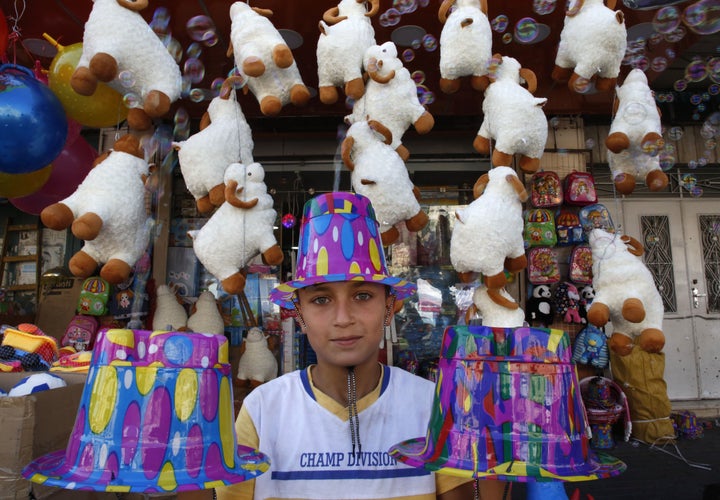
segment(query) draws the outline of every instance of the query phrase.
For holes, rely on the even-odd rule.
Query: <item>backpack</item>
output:
[[[536,247],[530,249],[528,253],[528,265],[527,269],[528,277],[528,281],[534,285],[549,284],[560,282],[560,274],[558,257],[554,248],[544,247]]]
[[[542,208],[534,208],[526,211],[524,225],[524,238],[526,247],[547,246],[554,246],[557,242],[554,213],[550,210]]]
[[[604,205],[600,203],[586,206],[580,209],[578,215],[585,234],[589,233],[592,229],[599,228],[611,233],[615,232],[614,226],[608,210]]]
[[[587,172],[581,172],[573,171],[566,176],[564,180],[564,200],[567,205],[583,206],[597,203],[597,195],[595,187],[594,179],[591,173]]]
[[[68,324],[61,341],[61,346],[71,346],[78,352],[86,350],[92,350],[99,325],[97,319],[93,316],[78,314],[73,317]]]
[[[572,250],[569,265],[569,278],[572,282],[585,285],[592,284],[592,252],[589,245],[579,245]]]
[[[99,276],[88,277],[83,283],[78,300],[77,313],[82,314],[100,316],[104,315],[107,311],[107,306],[109,298],[110,286],[108,282]]]
[[[534,207],[542,208],[560,206],[563,202],[563,194],[561,181],[557,173],[552,171],[542,171],[534,174],[531,179],[531,202]]]
[[[564,211],[556,218],[557,246],[569,246],[579,244],[585,241],[585,236],[578,215],[572,212]]]

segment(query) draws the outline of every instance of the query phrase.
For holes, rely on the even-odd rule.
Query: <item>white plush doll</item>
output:
[[[261,384],[277,377],[277,373],[278,369],[277,360],[268,347],[267,338],[259,328],[253,327],[248,332],[242,346],[243,351],[238,364],[237,379],[244,384],[249,383],[251,387],[256,387]]]
[[[139,97],[138,107],[130,108],[127,119],[131,129],[146,130],[151,127],[151,119],[161,117],[169,111],[171,104],[181,96],[182,77],[177,63],[159,38],[146,22],[139,12],[148,6],[148,0],[93,0],[93,6],[84,28],[82,55],[71,78],[71,86],[78,94],[89,96],[95,93],[98,81],[104,82],[122,94],[132,93]],[[121,83],[118,77],[123,72],[131,76]]]
[[[467,311],[465,317],[467,325],[474,314],[479,313],[482,319],[482,325],[492,327],[505,328],[522,327],[525,323],[525,314],[523,310],[516,305],[513,309],[497,304],[494,299],[489,296],[488,289],[485,285],[481,284],[475,290],[473,294],[473,303]],[[498,294],[509,303],[516,303],[511,295],[503,288],[498,290]]]
[[[668,178],[659,166],[658,149],[664,145],[661,134],[662,129],[660,113],[644,72],[636,68],[629,72],[622,85],[617,87],[614,105],[614,116],[606,143],[608,150],[608,161],[616,188],[621,194],[630,195],[635,187],[637,177],[643,178],[650,191],[659,191],[667,188]]]
[[[338,98],[337,87],[344,87],[345,95],[357,101],[364,94],[365,86],[362,74],[363,66],[363,55],[368,48],[376,44],[374,30],[370,20],[379,10],[379,0],[341,0],[336,7],[328,9],[319,23],[320,35],[318,40],[316,52],[318,71],[319,99],[325,104],[334,104]]]
[[[527,192],[513,169],[505,166],[499,166],[482,175],[475,184],[473,189],[475,200],[465,208],[456,212],[457,221],[453,229],[450,246],[450,254],[451,262],[463,282],[470,282],[473,273],[482,273],[489,295],[494,302],[509,309],[516,309],[518,304],[504,297],[501,292],[507,281],[504,270],[514,273],[527,267],[523,237],[522,203],[527,199]]]
[[[267,188],[264,182],[264,170],[258,162],[247,165],[234,163],[227,167],[224,178],[225,190],[225,201],[214,213],[200,230],[187,232],[193,241],[195,254],[208,271],[221,281],[223,289],[229,294],[238,294],[244,289],[245,281],[244,266],[259,253],[267,264],[276,265],[282,262],[283,254],[274,235],[273,227],[276,217],[272,198],[267,192]]]
[[[598,91],[609,91],[614,88],[627,47],[627,33],[622,10],[614,11],[616,0],[607,0],[607,8],[601,0],[569,0],[552,75],[553,80],[562,83],[567,82],[571,91],[583,93],[588,91],[593,80]]]
[[[200,131],[184,141],[173,142],[173,146],[178,152],[178,160],[185,183],[190,193],[194,196],[199,213],[208,213],[224,202],[224,173],[227,165],[238,162],[248,165],[254,161],[252,153],[254,146],[251,129],[237,100],[233,86],[243,81],[238,75],[226,79],[218,96],[211,101],[200,123]]]
[[[342,144],[341,151],[343,162],[352,173],[351,180],[353,188],[356,192],[369,198],[374,208],[380,227],[382,243],[386,246],[397,240],[399,233],[394,224],[404,221],[409,231],[415,232],[424,228],[429,219],[427,214],[422,210],[417,199],[418,192],[410,179],[404,161],[391,146],[391,132],[379,122],[358,121],[350,127]]]
[[[369,78],[366,84],[365,94],[354,103],[352,114],[346,116],[345,120],[349,125],[358,121],[373,120],[381,123],[389,129],[392,135],[392,147],[397,150],[403,160],[407,160],[409,152],[402,144],[402,137],[411,124],[419,134],[427,134],[434,125],[434,118],[419,101],[416,86],[409,72],[397,56],[397,49],[394,43],[387,42],[381,45],[374,45],[367,50],[364,56],[364,66]]]
[[[188,328],[193,332],[208,333],[223,335],[225,325],[214,296],[210,291],[203,291],[199,296],[193,307],[194,310],[188,319],[187,324]]]
[[[487,15],[488,9],[487,0],[443,0],[438,12],[438,17],[443,26],[440,37],[440,89],[449,95],[459,90],[461,83],[460,78],[470,76],[472,86],[475,90],[484,91],[489,82],[487,75],[487,68],[492,52],[492,29]],[[448,15],[451,7],[455,8]]]
[[[149,174],[149,167],[137,137],[129,134],[117,139],[112,149],[96,159],[95,165],[73,194],[61,201],[45,208],[41,213],[41,219],[44,225],[53,230],[62,230],[71,226],[74,235],[85,242],[82,248],[70,259],[69,268],[73,275],[80,277],[89,277],[95,272],[99,264],[103,264],[99,275],[112,284],[119,284],[128,279],[135,264],[145,252],[149,239],[150,225],[145,206],[145,182]]]
[[[495,148],[492,155],[492,165],[511,165],[513,154],[521,154],[519,165],[524,173],[533,173],[538,170],[547,139],[548,131],[548,123],[542,107],[547,102],[547,98],[537,98],[532,95],[537,86],[535,74],[530,69],[522,68],[515,58],[495,56],[489,76],[491,82],[485,92],[483,103],[483,121],[473,144],[478,153],[489,154],[491,147],[491,141],[495,140]],[[520,85],[523,80],[528,83],[527,89]]]
[[[178,300],[176,296],[170,289],[168,285],[159,285],[156,290],[157,299],[155,311],[153,317],[152,326],[153,330],[181,331],[186,329],[188,319],[187,312]]]
[[[311,94],[303,82],[292,53],[281,35],[268,18],[274,14],[270,10],[251,7],[245,2],[237,1],[230,6],[231,30],[231,44],[228,50],[228,57],[233,56],[238,71],[248,82],[247,86],[259,102],[261,112],[267,116],[274,116],[280,113],[283,106],[289,103],[299,106],[305,105]]]
[[[589,238],[593,259],[593,287],[595,291],[595,297],[587,313],[588,322],[600,328],[611,320],[614,330],[609,341],[609,347],[620,356],[630,354],[634,345],[648,352],[660,352],[666,343],[662,327],[664,309],[662,299],[655,285],[653,276],[640,257],[644,251],[642,246],[635,238],[609,233],[601,229],[595,229],[590,232]]]

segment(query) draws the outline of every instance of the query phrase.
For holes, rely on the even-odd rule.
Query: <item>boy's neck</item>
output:
[[[313,385],[322,392],[344,406],[348,406],[348,384],[347,379],[348,367],[332,366],[319,364],[313,366],[311,371]],[[379,382],[382,371],[382,366],[377,362],[367,364],[354,367],[358,400],[373,391]]]

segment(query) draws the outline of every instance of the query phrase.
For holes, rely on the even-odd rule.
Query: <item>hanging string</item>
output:
[[[357,388],[354,367],[348,367],[347,384],[348,414],[349,419],[352,447],[352,453],[355,454],[356,446],[359,454],[362,452],[359,430],[359,419],[357,407]]]

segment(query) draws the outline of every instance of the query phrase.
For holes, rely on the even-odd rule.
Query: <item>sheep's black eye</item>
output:
[[[246,174],[250,177],[251,175],[252,177],[252,173],[251,173]]]

